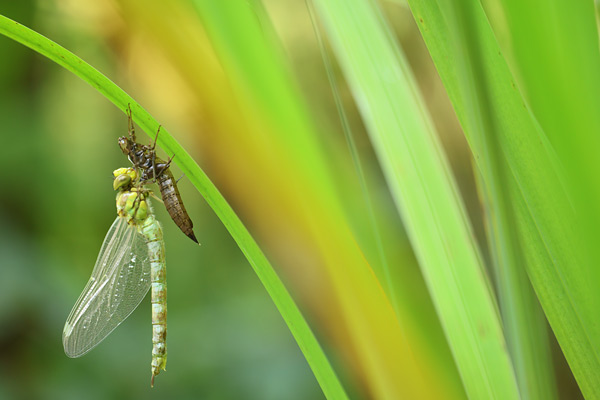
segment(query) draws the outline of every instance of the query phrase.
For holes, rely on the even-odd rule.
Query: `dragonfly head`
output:
[[[118,142],[119,146],[124,154],[129,156],[132,151],[132,143],[130,139],[124,136],[120,137],[119,136]]]
[[[130,188],[132,184],[137,178],[137,173],[135,169],[131,168],[119,168],[113,172],[114,177],[113,186],[114,190],[126,190]]]

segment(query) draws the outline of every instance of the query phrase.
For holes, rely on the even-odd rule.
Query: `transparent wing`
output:
[[[89,280],[67,319],[63,332],[63,342],[65,353],[70,357],[79,357],[85,354],[97,345],[123,321],[128,317],[144,298],[150,287],[150,265],[147,247],[143,236],[137,232],[135,228],[127,224],[125,218],[118,217],[112,225],[103,243],[97,260]]]

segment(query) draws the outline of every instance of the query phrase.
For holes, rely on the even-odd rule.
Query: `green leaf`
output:
[[[525,259],[528,275],[552,328],[585,395],[596,399],[600,393],[600,365],[597,353],[599,337],[596,333],[596,316],[591,312],[589,294],[590,278],[583,238],[575,223],[577,217],[572,200],[573,191],[569,191],[563,174],[565,167],[569,170],[571,166],[561,164],[544,133],[530,112],[507,65],[479,1],[469,1],[463,4],[462,14],[453,15],[446,2],[410,0],[410,6],[466,135],[484,180],[495,180],[494,174],[485,164],[489,152],[484,147],[490,143],[498,143],[499,158],[515,217],[514,222]],[[479,118],[475,116],[480,111],[476,98],[471,97],[472,90],[485,94],[484,100],[489,103],[484,109],[493,129],[478,124]],[[460,44],[456,30],[459,24],[472,24],[470,36],[476,47],[466,42]],[[461,59],[466,54],[458,50],[469,46],[472,60],[478,60],[476,64],[470,66],[471,71],[480,71],[475,78],[469,76]],[[542,379],[551,380],[550,373],[544,373]],[[540,74],[550,60],[540,67]]]
[[[398,209],[402,216],[452,350],[468,395],[472,398],[486,398],[511,399],[519,396],[512,366],[505,348],[504,338],[492,294],[484,275],[481,259],[453,178],[416,85],[402,53],[391,37],[378,11],[371,2],[334,0],[316,0],[314,3],[362,114]]]
[[[461,97],[470,111],[466,116],[468,126],[477,127],[482,134],[476,139],[482,153],[478,163],[481,170],[478,181],[487,211],[487,228],[493,260],[493,268],[508,346],[513,362],[522,399],[548,399],[557,398],[558,394],[554,383],[549,342],[544,317],[528,279],[526,272],[522,267],[526,262],[515,222],[517,218],[509,189],[511,182],[498,138],[498,129],[486,83],[489,78],[489,70],[483,68],[480,56],[482,52],[478,25],[474,20],[474,15],[464,2],[445,9],[449,29],[449,37],[454,46],[453,50],[457,56],[453,59],[455,71],[462,84],[459,88]]]

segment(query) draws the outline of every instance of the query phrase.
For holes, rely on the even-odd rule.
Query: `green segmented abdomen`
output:
[[[152,374],[151,385],[153,385],[154,377],[159,374],[160,370],[165,369],[167,360],[166,339],[166,327],[167,309],[166,298],[167,294],[166,279],[166,269],[164,244],[161,226],[156,220],[153,215],[149,215],[139,229],[141,234],[146,238],[149,254],[151,269],[151,291],[152,323],[153,333],[152,337],[153,347],[152,351],[151,372]]]

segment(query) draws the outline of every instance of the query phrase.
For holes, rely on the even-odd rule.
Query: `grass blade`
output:
[[[465,97],[461,87],[484,84],[489,101],[502,159],[508,181],[509,194],[516,215],[515,222],[525,258],[528,275],[552,328],[585,395],[594,398],[600,393],[600,364],[598,356],[598,337],[595,333],[595,317],[589,307],[590,299],[586,300],[590,283],[581,235],[574,225],[564,221],[576,221],[577,217],[568,192],[563,184],[564,178],[554,150],[530,112],[514,81],[479,2],[467,2],[468,11],[472,16],[471,21],[476,27],[482,69],[486,72],[486,81],[472,81],[457,68],[461,54],[456,51],[459,44],[452,42],[454,36],[445,3],[416,0],[410,0],[410,6],[467,137],[484,179],[491,179],[490,172],[481,161],[487,155],[483,147],[486,139],[480,135],[490,135],[472,122],[473,100]],[[544,376],[552,376],[549,371]]]
[[[159,145],[170,154],[177,154],[175,162],[202,195],[226,227],[254,269],[288,326],[314,373],[327,398],[343,399],[347,397],[335,373],[306,321],[283,284],[261,250],[232,209],[207,176],[187,153],[163,127],[158,140]],[[39,34],[8,18],[0,15],[0,33],[34,50],[67,69],[88,83],[118,107],[125,112],[127,105],[131,104],[134,121],[153,139],[159,124],[148,113],[120,88],[94,68],[62,47]]]
[[[453,180],[421,98],[402,54],[385,29],[385,24],[371,2],[318,0],[314,2],[363,115],[390,188],[408,231],[459,369],[468,395],[473,398],[515,398],[519,397],[510,359],[506,351],[500,322],[497,315],[493,298],[483,274],[483,266]]]
[[[558,396],[552,374],[550,349],[543,315],[539,307],[525,271],[521,266],[526,263],[518,237],[518,233],[514,223],[516,217],[508,188],[511,182],[506,173],[506,166],[498,139],[498,128],[494,118],[487,86],[488,72],[482,65],[480,57],[482,53],[477,26],[473,20],[474,16],[466,3],[445,8],[445,14],[453,17],[446,18],[457,55],[455,69],[461,81],[461,96],[471,111],[467,116],[470,126],[478,127],[481,134],[479,139],[483,153],[478,162],[486,175],[479,180],[486,206],[488,221],[487,228],[503,321],[506,331],[507,341],[513,361],[522,399],[552,399]]]
[[[330,158],[323,151],[322,142],[325,132],[317,126],[289,68],[276,37],[272,35],[271,23],[256,0],[249,3],[201,1],[194,1],[206,31],[236,95],[235,100],[242,108],[240,115],[248,116],[240,131],[227,131],[228,137],[253,138],[243,149],[243,157],[251,159],[251,175],[259,177],[264,189],[263,199],[252,209],[263,213],[266,202],[277,202],[266,210],[268,214],[281,213],[291,226],[290,216],[294,218],[292,233],[304,243],[302,252],[314,255],[302,274],[319,274],[328,294],[311,292],[311,300],[322,303],[326,295],[331,297],[326,306],[318,306],[319,310],[329,309],[328,328],[336,333],[335,349],[353,359],[355,374],[362,377],[373,398],[438,398],[443,395],[448,398],[462,397],[462,391],[454,369],[443,371],[437,354],[420,334],[422,327],[414,328],[415,313],[407,309],[409,303],[402,303],[400,312],[394,313],[375,273],[377,259],[365,253],[364,241],[357,236],[346,208],[347,198],[340,198],[333,176],[344,179],[344,172],[332,168]],[[441,336],[438,325],[430,324],[428,328],[437,332],[433,335],[427,331],[426,338]],[[446,342],[440,341],[445,361],[448,351]],[[420,276],[415,276],[419,288],[423,287]],[[258,194],[252,190],[256,202]],[[438,385],[429,385],[435,379]]]
[[[600,56],[597,27],[593,1],[584,1],[573,4],[551,3],[541,7],[542,3],[538,1],[524,3],[508,0],[503,5],[515,60],[514,66],[521,78],[519,82],[534,114],[547,135],[568,175],[566,183],[578,214],[579,239],[583,241],[586,259],[583,268],[569,273],[581,273],[590,284],[576,288],[582,292],[578,301],[590,318],[594,318],[600,305],[600,295],[595,284],[600,281],[600,271],[597,267],[600,259],[600,249],[596,242],[600,232],[600,212],[597,205],[600,201],[600,186],[596,184],[600,163],[597,152],[600,142],[600,115],[597,111],[600,106],[600,77],[597,72],[600,68]],[[591,337],[600,337],[600,330],[597,324],[589,323],[587,327],[592,328]],[[595,341],[596,353],[600,355],[600,341]],[[519,40],[518,37],[527,37],[531,40]],[[530,21],[535,16],[535,25]]]

